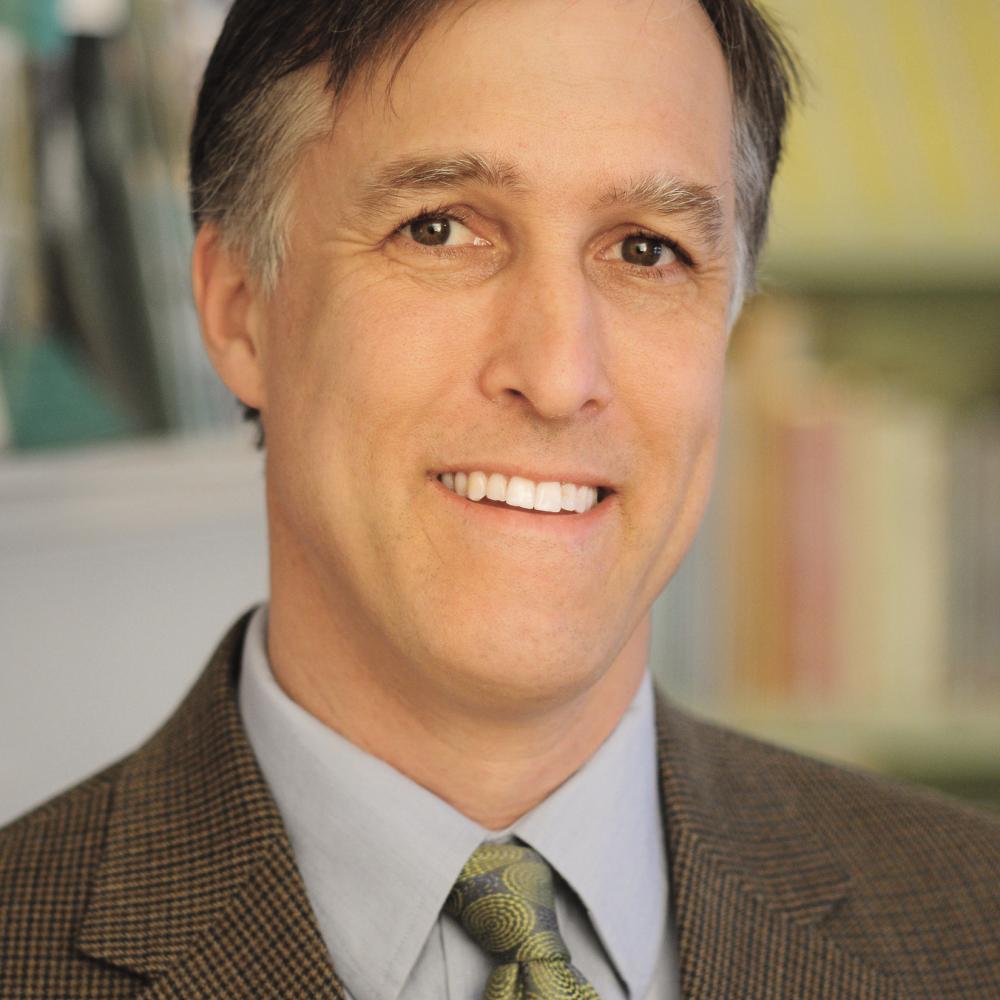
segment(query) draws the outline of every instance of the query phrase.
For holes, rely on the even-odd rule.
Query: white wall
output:
[[[0,824],[133,749],[171,712],[202,668],[213,647],[240,612],[266,596],[266,541],[264,519],[262,458],[243,436],[185,442],[167,441],[24,457],[0,456]]]

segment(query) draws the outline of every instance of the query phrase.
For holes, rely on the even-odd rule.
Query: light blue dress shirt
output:
[[[673,931],[669,923],[665,838],[660,810],[652,682],[648,673],[618,726],[584,766],[506,831],[488,831],[386,763],[366,753],[317,720],[286,695],[274,679],[266,652],[267,605],[257,608],[248,627],[239,686],[239,706],[249,739],[282,816],[321,933],[350,1000],[480,1000],[493,962],[441,908],[466,860],[480,842],[518,839],[540,852],[556,873],[556,911],[560,929],[575,964],[605,1000],[676,1000],[680,997]]]

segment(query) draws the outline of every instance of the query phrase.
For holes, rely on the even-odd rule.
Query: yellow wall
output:
[[[786,161],[779,176],[767,273],[795,284],[845,283],[1000,287],[1000,0],[770,0],[766,3],[802,55],[810,73],[805,106],[794,115]]]

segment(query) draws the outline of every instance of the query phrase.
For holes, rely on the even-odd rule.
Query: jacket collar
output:
[[[149,741],[119,767],[105,846],[77,943],[86,954],[148,977],[152,983],[143,1000],[182,995],[192,1000],[230,994],[339,998],[343,995],[315,921],[280,816],[247,742],[236,702],[236,679],[249,612],[226,635],[201,677],[175,713]],[[656,708],[674,923],[677,930],[683,994],[689,1000],[716,1000],[720,997],[889,1000],[898,996],[894,984],[843,951],[820,928],[848,891],[848,878],[818,839],[777,774],[746,759],[747,741],[697,721],[660,699]]]

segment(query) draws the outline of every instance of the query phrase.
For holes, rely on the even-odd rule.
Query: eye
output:
[[[650,268],[669,265],[681,258],[673,242],[664,238],[642,233],[636,233],[627,237],[615,245],[613,255],[630,264]]]
[[[442,247],[462,245],[486,245],[486,241],[477,236],[459,219],[453,215],[442,215],[421,215],[404,224],[399,230],[400,234],[416,243],[429,247]]]

